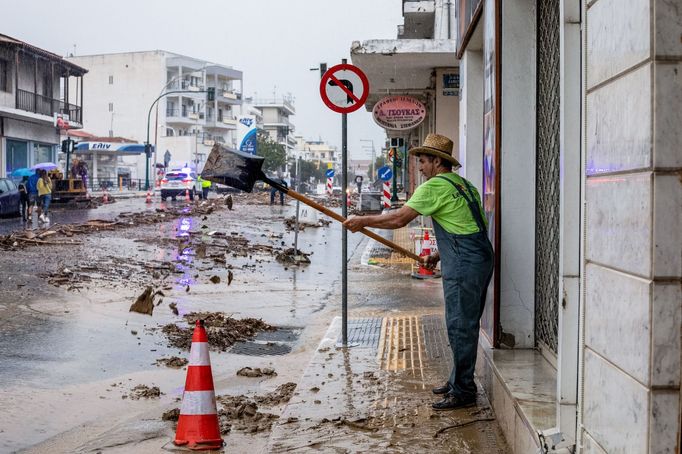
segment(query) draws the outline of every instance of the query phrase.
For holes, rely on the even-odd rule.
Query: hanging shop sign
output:
[[[373,108],[373,117],[376,123],[385,129],[396,130],[406,130],[414,128],[424,121],[426,114],[426,109],[423,103],[415,98],[407,96],[389,96],[381,99]]]

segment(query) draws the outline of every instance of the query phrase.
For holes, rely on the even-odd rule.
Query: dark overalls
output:
[[[460,235],[448,232],[435,221],[433,221],[441,262],[441,268],[443,279],[445,306],[445,319],[449,341],[453,356],[453,367],[448,381],[451,393],[463,400],[474,400],[476,395],[476,387],[474,377],[480,322],[485,303],[487,289],[493,274],[494,260],[493,249],[487,235],[487,230],[470,184],[465,180],[466,189],[443,176],[435,176],[451,183],[465,200],[479,229],[477,233]]]

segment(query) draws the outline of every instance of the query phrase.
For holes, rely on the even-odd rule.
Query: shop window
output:
[[[14,170],[21,168],[29,167],[28,162],[28,142],[6,139],[6,174],[9,175]]]
[[[35,143],[33,143],[33,162],[34,164],[53,161],[53,147],[50,145]]]

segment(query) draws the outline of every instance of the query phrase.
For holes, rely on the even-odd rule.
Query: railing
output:
[[[197,85],[193,84],[188,80],[178,80],[173,82],[166,87],[167,90],[191,90],[195,89],[198,91],[203,89],[202,85]]]
[[[134,179],[123,177],[117,178],[95,178],[89,179],[88,184],[90,190],[97,191],[101,191],[106,190],[113,193],[117,191],[126,190],[132,190],[143,191],[145,187],[145,179]]]
[[[166,116],[169,117],[182,117],[187,118],[191,114],[195,112],[190,112],[189,108],[184,107],[180,109],[172,108],[167,108],[166,111]]]
[[[19,109],[44,115],[51,117],[56,112],[68,115],[70,120],[77,123],[82,124],[82,111],[81,107],[35,93],[25,90],[17,89],[16,108]]]

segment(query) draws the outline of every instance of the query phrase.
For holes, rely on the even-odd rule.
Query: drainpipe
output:
[[[447,38],[451,40],[451,2],[452,1],[448,0],[446,4],[447,6]]]

